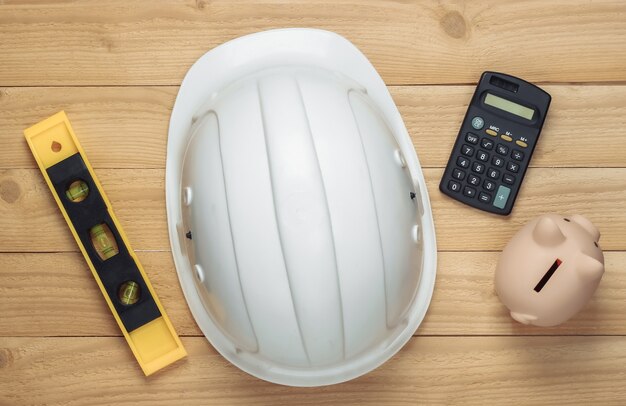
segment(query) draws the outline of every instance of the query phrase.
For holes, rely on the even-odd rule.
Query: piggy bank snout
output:
[[[596,280],[600,279],[604,272],[604,266],[601,262],[594,258],[581,252],[577,256],[575,265],[577,273],[582,280],[586,282],[592,282]]]

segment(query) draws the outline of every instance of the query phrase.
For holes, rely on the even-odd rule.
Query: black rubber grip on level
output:
[[[48,174],[59,198],[63,205],[107,293],[127,331],[130,332],[161,316],[160,312],[134,260],[131,256],[110,216],[105,202],[81,156],[77,153],[47,169]],[[118,246],[119,253],[106,260],[101,259],[94,247],[89,232],[91,228],[104,222],[109,228],[115,239]],[[133,281],[140,286],[140,297],[137,302],[131,305],[125,305],[120,300],[118,294],[121,285],[128,281]],[[71,183],[77,180],[82,180],[89,186],[89,192],[85,200],[78,202],[71,201],[65,193]]]

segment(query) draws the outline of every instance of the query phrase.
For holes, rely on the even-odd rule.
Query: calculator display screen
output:
[[[513,102],[487,92],[484,102],[486,104],[513,114],[532,121],[534,114],[534,110],[532,109]]]

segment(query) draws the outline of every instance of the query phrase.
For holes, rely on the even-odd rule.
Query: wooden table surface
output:
[[[388,1],[247,1],[235,4],[225,0],[54,2],[43,0],[18,1],[4,0],[0,4],[0,405],[96,405],[305,404],[460,403],[469,404],[626,403],[626,50],[626,3],[619,1]],[[208,343],[192,319],[181,292],[169,250],[164,198],[164,173],[168,119],[181,79],[191,64],[205,52],[234,37],[266,29],[291,26],[317,27],[336,31],[356,44],[370,59],[388,85],[409,130],[426,175],[440,250],[435,296],[425,320],[406,347],[380,368],[351,382],[327,387],[304,389],[274,385],[253,378],[226,362]],[[126,345],[23,139],[23,129],[65,108],[127,234],[190,354],[186,360],[145,379]],[[483,70],[495,70],[519,76],[546,88],[554,100],[531,166],[512,215],[504,219],[462,206],[439,193],[437,185],[476,82]],[[522,224],[544,212],[579,213],[591,219],[601,230],[606,259],[606,273],[591,303],[572,320],[556,328],[525,327],[512,321],[494,293],[493,274],[500,249]]]

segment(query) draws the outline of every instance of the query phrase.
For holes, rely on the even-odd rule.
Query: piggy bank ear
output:
[[[604,271],[604,266],[601,262],[594,258],[579,251],[575,259],[575,268],[577,273],[582,280],[589,282],[594,281],[598,279],[603,275]]]
[[[600,237],[600,233],[598,229],[594,226],[592,222],[585,217],[581,215],[576,214],[571,217],[571,221],[579,225],[589,233],[594,242],[598,241]]]
[[[553,246],[561,244],[566,238],[555,221],[549,217],[542,217],[535,226],[533,233],[533,237],[535,241],[539,244],[543,246]]]

